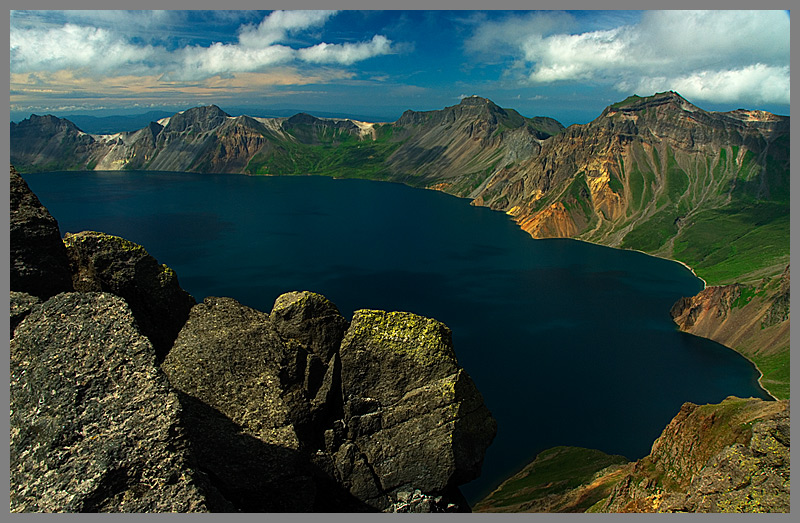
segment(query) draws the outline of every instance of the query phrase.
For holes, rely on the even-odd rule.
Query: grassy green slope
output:
[[[376,139],[366,138],[362,139],[341,133],[327,135],[319,133],[313,143],[304,143],[298,140],[284,139],[268,136],[270,144],[264,147],[251,158],[244,170],[246,174],[290,175],[323,175],[339,177],[374,179],[387,179],[387,172],[385,166],[386,159],[402,142],[392,141],[393,129],[388,125],[376,125]],[[308,141],[308,130],[304,129],[296,133]]]
[[[517,474],[507,480],[492,493],[473,507],[473,512],[583,512],[597,502],[609,495],[611,486],[619,475],[612,473],[628,462],[623,456],[609,455],[597,450],[574,447],[556,447],[541,452],[534,461]],[[594,479],[603,476],[602,480],[592,485]],[[581,486],[588,487],[575,492]]]

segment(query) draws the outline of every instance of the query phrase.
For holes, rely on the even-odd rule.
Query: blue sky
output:
[[[406,109],[429,110],[456,104],[462,96],[478,94],[528,116],[547,115],[567,124],[591,121],[608,105],[632,94],[646,95],[671,89],[708,110],[759,109],[789,115],[789,15],[782,11],[318,11],[294,11],[11,11],[10,16],[10,109],[12,121],[33,113],[55,115],[145,112],[154,109],[178,110],[213,103],[225,108],[251,108],[252,114],[283,108],[395,119]]]

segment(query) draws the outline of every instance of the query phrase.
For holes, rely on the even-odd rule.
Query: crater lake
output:
[[[121,236],[144,246],[150,254],[176,271],[181,285],[199,301],[208,296],[230,296],[250,307],[269,312],[277,295],[293,290],[309,290],[323,294],[349,319],[354,310],[365,308],[412,312],[442,321],[452,329],[456,358],[472,377],[498,424],[498,434],[485,457],[482,476],[461,489],[472,504],[547,448],[560,445],[582,446],[637,459],[649,453],[652,443],[684,402],[715,403],[730,395],[769,398],[757,383],[758,372],[745,358],[714,342],[677,331],[668,311],[680,297],[695,295],[704,284],[681,264],[646,255],[566,239],[534,240],[503,213],[469,205],[468,200],[392,183],[312,177],[270,177],[152,172],[60,172],[24,175],[25,180],[58,221],[62,233],[95,230]]]

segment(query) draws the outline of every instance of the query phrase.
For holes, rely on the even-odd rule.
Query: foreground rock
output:
[[[719,404],[698,406],[687,402],[654,443],[650,455],[636,462],[605,502],[598,505],[596,510],[604,512],[788,512],[790,495],[789,466],[790,443],[789,434],[789,401],[775,402],[731,397]]]
[[[202,432],[212,417],[222,415],[231,422],[224,429],[257,450],[244,460],[232,459],[239,447],[209,438],[198,447],[212,478],[223,478],[225,491],[237,496],[237,504],[270,511],[334,511],[389,510],[417,490],[431,502],[415,504],[416,510],[439,511],[469,510],[456,486],[477,477],[484,453],[494,436],[495,424],[469,377],[456,363],[448,329],[441,323],[409,314],[358,310],[350,327],[326,298],[308,291],[279,296],[270,315],[248,308],[229,298],[208,298],[193,308],[190,317],[162,366],[173,385],[194,401],[212,408],[217,414],[199,412],[190,424],[190,431]]]
[[[341,345],[342,391],[344,401],[344,425],[347,431],[341,446],[331,445],[337,466],[342,472],[349,472],[350,492],[382,509],[400,500],[400,493],[412,493],[417,489],[426,494],[441,494],[463,507],[452,488],[477,478],[485,450],[494,437],[496,426],[469,376],[458,366],[452,346],[450,330],[443,323],[408,313],[362,310],[356,313]]]
[[[180,423],[181,408],[177,398],[156,366],[152,345],[136,328],[132,314],[123,300],[110,294],[90,293],[68,293],[56,296],[35,309],[21,322],[11,343],[11,393],[10,511],[15,512],[185,512],[204,511],[210,508],[202,487],[203,478],[198,476],[190,465],[186,437]]]
[[[122,238],[99,232],[86,231],[75,234],[67,234],[64,239],[75,290],[86,292],[92,291],[110,292],[124,298],[131,308],[141,330],[153,343],[159,360],[163,360],[186,320],[192,306],[196,303],[193,297],[180,287],[175,272],[165,265],[159,264],[143,247]]]
[[[31,190],[12,165],[10,171],[10,291],[22,291],[40,298],[47,298],[61,292],[73,290],[69,265],[57,223]]]
[[[246,307],[229,298],[208,298],[193,309],[188,321],[162,366],[173,386],[184,393],[189,409],[186,421],[195,441],[199,458],[217,485],[235,505],[254,512],[293,512],[314,510],[315,489],[307,456],[301,455],[301,439],[298,433],[303,431],[305,421],[310,415],[309,403],[305,400],[301,358],[305,356],[298,346],[286,346],[271,325],[269,315]]]
[[[17,326],[35,307],[41,303],[40,299],[27,293],[16,291],[10,291],[10,337],[13,337],[13,333]]]

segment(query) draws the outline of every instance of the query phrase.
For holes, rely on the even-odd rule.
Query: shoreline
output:
[[[735,348],[707,337],[702,336],[698,336],[715,342],[741,355],[745,359],[752,364],[759,374],[757,382],[760,388],[774,401],[781,401],[775,396],[763,385],[762,380],[765,377],[762,371],[755,362],[743,354]],[[696,274],[692,267],[685,263],[679,260],[654,255],[641,251],[633,249],[622,249],[625,250],[630,250],[658,258],[677,262],[685,267],[696,277],[703,282],[704,287],[703,290],[709,288],[707,282]]]
[[[661,259],[678,263],[687,269],[698,279],[703,283],[703,290],[709,288],[707,282],[696,274],[693,268],[684,262],[679,260],[649,253],[635,249],[627,249],[605,245],[600,243],[578,238],[561,237],[557,238],[538,238],[528,234],[533,240],[556,239],[568,239],[619,250],[635,252]],[[754,361],[749,358],[733,347],[707,337],[692,335],[713,341],[737,353],[750,363],[759,372],[759,377],[757,381],[759,388],[763,391],[774,401],[779,401],[781,400],[771,393],[763,384],[762,380],[764,376],[763,372]],[[682,330],[676,325],[678,331],[692,334]]]

